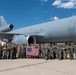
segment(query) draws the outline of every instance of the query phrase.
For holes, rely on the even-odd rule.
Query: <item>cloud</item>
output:
[[[48,0],[39,0],[42,2],[48,2]]]
[[[61,3],[61,0],[56,0],[55,3],[54,1],[52,5],[55,5],[53,6],[58,5]]]
[[[54,20],[58,20],[59,18],[55,16],[54,19]]]
[[[55,16],[56,17],[51,18],[51,20],[58,20],[59,18]]]
[[[62,8],[66,8],[71,9],[69,8],[74,8],[74,3],[72,2],[68,2],[66,3],[62,3],[57,7]]]
[[[57,8],[62,8],[67,9],[76,8],[76,0],[55,0],[52,5],[55,6],[57,6]]]

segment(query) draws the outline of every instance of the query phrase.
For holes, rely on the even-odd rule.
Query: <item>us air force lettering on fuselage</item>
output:
[[[45,43],[60,42],[75,41],[76,41],[76,16],[71,16],[73,17],[69,17],[67,18],[61,19],[54,21],[52,21],[48,22],[35,25],[27,27],[22,28],[15,30],[13,30],[9,32],[0,33],[0,37],[3,39],[7,39],[8,41],[9,42],[22,44],[26,43],[24,44],[30,43],[28,44],[34,43],[32,44],[37,43]],[[5,37],[2,37],[3,36]]]

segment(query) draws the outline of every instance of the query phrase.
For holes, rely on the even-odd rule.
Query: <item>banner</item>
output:
[[[26,51],[26,55],[31,56],[39,56],[39,48],[27,48]]]

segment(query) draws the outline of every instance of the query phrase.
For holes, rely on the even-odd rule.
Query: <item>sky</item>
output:
[[[37,24],[46,22],[60,19],[65,18],[76,15],[76,0],[0,0],[0,16],[3,16],[8,24],[12,24],[14,25],[14,29],[16,29],[29,26]]]

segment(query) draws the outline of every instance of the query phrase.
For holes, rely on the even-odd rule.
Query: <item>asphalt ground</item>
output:
[[[8,59],[10,60],[0,60],[0,75],[76,75],[76,60],[69,60],[71,59],[63,60],[56,60],[58,59],[52,60],[38,59],[16,59],[12,60]]]

